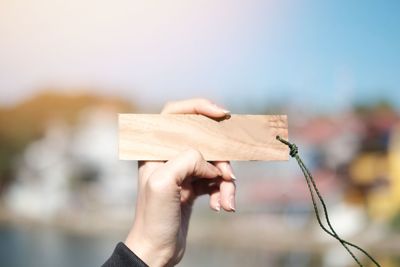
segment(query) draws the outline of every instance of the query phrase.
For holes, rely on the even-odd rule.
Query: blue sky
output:
[[[265,39],[261,39],[257,46],[245,60],[249,60],[246,65],[251,66],[246,75],[237,74],[237,79],[247,80],[251,88],[256,88],[261,99],[276,96],[281,99],[287,98],[294,102],[298,101],[310,104],[318,108],[336,109],[340,107],[344,107],[352,102],[371,102],[382,99],[392,100],[395,104],[400,105],[400,2],[396,1],[389,2],[367,1],[331,1],[329,5],[327,1],[306,1],[296,5],[291,18],[281,22],[275,27],[279,29],[272,40],[266,33]],[[266,90],[270,92],[259,93]]]
[[[310,109],[333,111],[343,109],[355,102],[389,99],[400,108],[400,1],[268,1],[260,0],[238,1],[95,1],[14,0],[0,2],[0,79],[0,103],[9,104],[30,96],[45,87],[65,89],[87,87],[99,93],[121,95],[144,105],[157,105],[172,99],[196,96],[208,97],[230,106],[262,106],[277,101],[287,101]]]

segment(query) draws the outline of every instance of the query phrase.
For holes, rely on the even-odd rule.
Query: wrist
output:
[[[168,249],[163,248],[156,246],[144,238],[141,238],[130,234],[124,243],[133,253],[149,266],[154,267],[164,267],[169,265],[173,256],[173,251]]]

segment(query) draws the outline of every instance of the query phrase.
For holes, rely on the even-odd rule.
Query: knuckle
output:
[[[146,188],[149,189],[146,191],[154,192],[152,191],[157,191],[160,186],[160,183],[156,180],[158,179],[149,179],[146,184]]]
[[[162,177],[151,177],[151,179],[149,179],[146,185],[147,189],[147,191],[157,193],[165,191],[169,186],[167,180],[168,179],[163,179],[166,177],[160,178]]]
[[[179,157],[181,162],[189,169],[194,172],[199,166],[203,159],[203,157],[199,151],[193,148],[189,148],[185,150],[184,150]]]
[[[212,101],[206,98],[196,98],[193,100],[199,104],[207,104],[205,105],[209,104],[212,104]]]
[[[191,161],[196,162],[197,162],[203,159],[202,154],[197,150],[193,148],[191,148],[187,149],[184,153],[185,157],[189,158]]]

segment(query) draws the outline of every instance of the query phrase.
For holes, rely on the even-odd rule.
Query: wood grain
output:
[[[168,160],[187,148],[194,148],[200,151],[206,160],[212,161],[225,160],[288,160],[288,147],[276,140],[276,134],[286,139],[288,138],[287,121],[287,115],[232,115],[231,118],[220,121],[213,120],[201,115],[177,115],[141,114],[119,114],[119,158],[126,160]]]

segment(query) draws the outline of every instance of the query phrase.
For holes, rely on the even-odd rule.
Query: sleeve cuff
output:
[[[146,264],[127,247],[123,242],[119,242],[114,250],[113,254],[111,256],[102,266],[103,267],[126,267],[130,266],[135,267],[148,267],[148,265]]]

